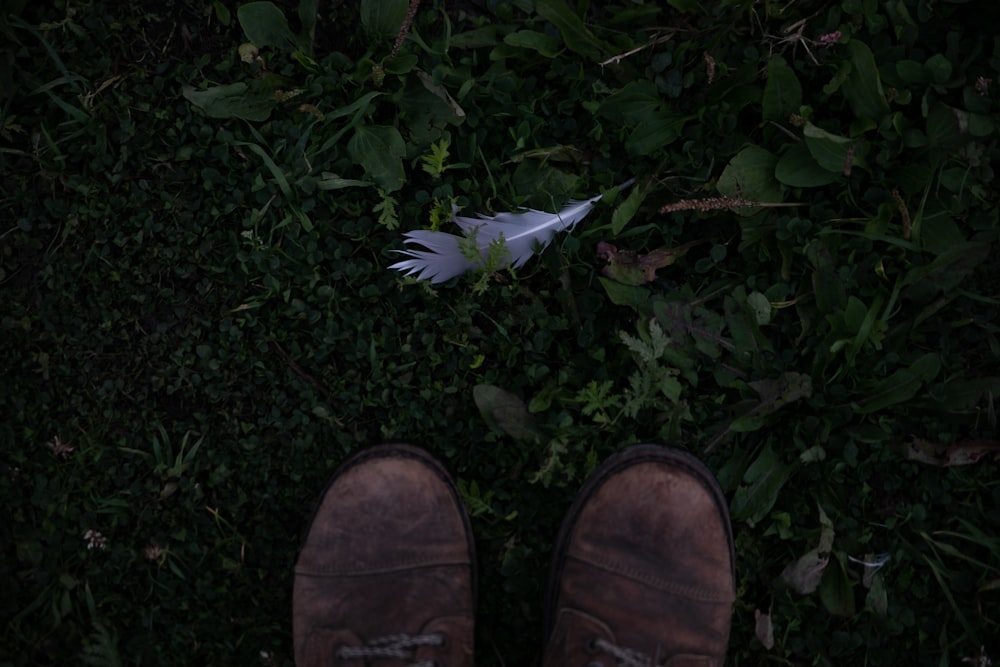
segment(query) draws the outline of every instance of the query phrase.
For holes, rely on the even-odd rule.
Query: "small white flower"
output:
[[[98,531],[90,529],[84,534],[83,539],[87,540],[87,550],[98,549],[103,550],[107,548],[108,540]]]
[[[68,458],[75,448],[61,441],[60,437],[56,435],[46,445],[56,457],[64,459]]]
[[[985,653],[985,646],[980,647],[979,655],[974,657],[964,657],[962,660],[963,663],[971,664],[975,667],[992,667],[993,663],[992,659]]]

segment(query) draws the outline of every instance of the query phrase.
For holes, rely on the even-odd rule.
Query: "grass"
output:
[[[0,435],[1,665],[290,664],[291,571],[312,502],[335,465],[365,445],[396,438],[424,444],[454,472],[473,518],[481,575],[477,652],[480,664],[531,664],[541,652],[541,598],[552,541],[576,489],[596,463],[628,442],[662,441],[691,450],[712,466],[732,503],[739,584],[730,664],[954,664],[1000,654],[1000,522],[995,399],[1000,380],[996,165],[1000,42],[981,27],[998,23],[997,8],[957,1],[777,3],[766,0],[575,3],[552,0],[421,4],[404,38],[407,2],[117,2],[7,3],[0,25]],[[487,269],[434,287],[389,270],[406,230],[448,227],[453,204],[469,215],[531,207],[555,211],[568,199],[605,194],[588,219],[515,272],[494,252]]]

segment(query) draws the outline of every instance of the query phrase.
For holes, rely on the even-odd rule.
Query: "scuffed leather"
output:
[[[419,653],[453,667],[472,667],[474,603],[474,552],[466,514],[454,485],[442,466],[421,450],[403,445],[385,445],[367,450],[344,464],[333,477],[319,505],[295,569],[293,600],[293,633],[298,667],[340,666],[353,667],[358,661],[325,662],[333,656],[316,643],[324,637],[356,636],[359,645],[379,637],[396,634],[419,635],[431,629],[446,636],[446,648],[422,647]]]
[[[553,629],[543,665],[584,664],[595,659],[577,645],[597,634],[620,646],[650,655],[658,665],[708,667],[722,664],[727,649],[735,590],[731,528],[723,496],[707,469],[674,450],[644,445],[623,453],[594,473],[567,519],[557,551],[562,557],[554,569],[560,577],[551,586]]]

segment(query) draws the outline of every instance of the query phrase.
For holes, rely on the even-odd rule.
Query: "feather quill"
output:
[[[404,244],[423,246],[424,250],[408,248],[397,252],[410,258],[393,264],[389,268],[405,272],[407,276],[414,275],[418,279],[439,283],[482,266],[492,242],[502,239],[508,252],[508,262],[514,269],[523,266],[538,248],[545,248],[557,232],[571,229],[590,212],[602,194],[585,200],[571,200],[557,214],[530,209],[518,213],[504,212],[491,216],[479,215],[475,218],[454,216],[454,221],[462,231],[465,237],[440,231],[416,230],[404,234]],[[462,254],[461,245],[465,239],[474,239],[480,254],[480,261],[473,261]],[[619,186],[619,190],[633,184],[633,178]]]

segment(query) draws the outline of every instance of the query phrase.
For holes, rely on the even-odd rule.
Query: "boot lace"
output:
[[[651,667],[654,663],[652,658],[648,655],[638,651],[618,646],[601,638],[595,638],[592,642],[592,647],[612,656],[620,667]]]
[[[363,646],[346,646],[338,649],[337,656],[344,659],[377,659],[394,658],[402,660],[413,660],[416,649],[423,646],[442,646],[445,642],[444,636],[437,634],[413,635],[398,634],[373,639]],[[409,663],[407,667],[434,667],[434,661],[422,661],[414,663]]]

